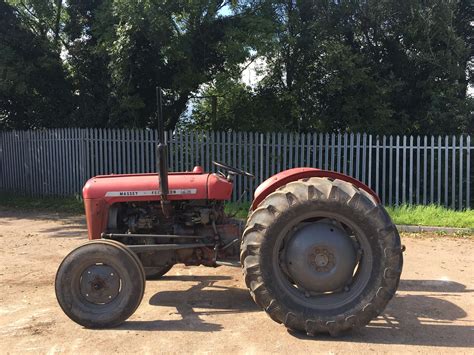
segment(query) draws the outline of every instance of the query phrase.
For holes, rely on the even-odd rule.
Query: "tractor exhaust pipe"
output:
[[[164,126],[165,126],[162,108],[162,91],[160,87],[156,87],[157,110],[158,132],[159,143],[156,148],[157,156],[157,167],[159,175],[160,195],[161,201],[160,201],[163,214],[166,218],[170,217],[171,213],[171,207],[170,202],[168,199],[169,192],[168,181],[168,148],[165,139],[164,130]]]
[[[160,143],[157,146],[157,152],[158,166],[160,186],[160,195],[162,200],[166,200],[169,193],[168,180],[168,164],[167,160],[168,152],[168,148],[166,144]]]

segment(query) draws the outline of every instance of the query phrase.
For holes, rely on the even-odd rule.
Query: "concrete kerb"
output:
[[[446,227],[428,226],[406,225],[396,225],[399,232],[417,233],[426,232],[444,233],[449,234],[474,234],[474,228],[464,228]]]

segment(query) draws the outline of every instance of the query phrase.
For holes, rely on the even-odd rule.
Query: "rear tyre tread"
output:
[[[263,308],[271,318],[291,329],[304,332],[309,335],[315,335],[319,333],[328,333],[332,336],[338,336],[349,330],[363,326],[379,315],[396,291],[402,268],[402,255],[399,234],[382,205],[377,204],[376,200],[366,192],[349,183],[337,179],[333,180],[326,178],[309,178],[290,183],[278,189],[267,197],[254,212],[250,214],[245,231],[242,238],[241,251],[241,263],[245,277],[246,284],[255,302]],[[348,314],[342,314],[329,319],[324,317],[310,318],[302,312],[296,312],[287,309],[285,305],[279,301],[277,297],[272,296],[267,284],[262,278],[261,247],[267,237],[266,232],[273,221],[268,220],[264,225],[256,222],[255,214],[263,208],[267,211],[271,211],[274,218],[294,206],[309,200],[316,200],[337,201],[348,208],[362,210],[369,223],[375,225],[379,234],[371,237],[378,239],[383,251],[385,266],[379,281],[380,287],[369,294],[366,298],[369,302],[361,303]]]

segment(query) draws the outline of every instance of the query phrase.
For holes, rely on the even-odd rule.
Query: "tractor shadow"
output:
[[[65,238],[63,237],[82,239],[85,241],[87,240],[87,230],[85,230],[83,226],[79,225],[71,225],[69,226],[64,226],[60,228],[49,228],[41,230],[40,233],[44,233],[50,238]]]
[[[474,344],[473,330],[474,322],[467,318],[467,313],[462,308],[446,299],[459,299],[466,293],[474,292],[463,284],[451,281],[427,280],[401,280],[399,287],[399,293],[389,304],[383,314],[373,321],[366,327],[341,337],[333,338],[328,335],[322,334],[312,337],[293,331],[287,332],[296,338],[308,340],[382,344],[423,345],[431,346],[473,348]],[[186,290],[166,291],[157,292],[149,300],[149,305],[175,308],[181,319],[175,320],[127,321],[117,329],[147,331],[180,331],[211,332],[223,330],[223,324],[207,322],[202,316],[261,312],[260,308],[254,303],[246,289],[221,284],[233,277],[216,275],[210,276],[193,276],[180,275],[176,276],[166,276],[158,282],[193,282],[192,286]]]
[[[444,298],[456,299],[462,298],[462,293],[472,293],[474,290],[468,289],[463,284],[450,281],[426,280],[402,280],[398,290],[403,292],[393,298],[383,313],[366,327],[338,338],[333,338],[328,335],[322,334],[312,337],[297,332],[287,331],[298,339],[353,342],[381,344],[425,345],[429,346],[474,348],[474,321],[470,319],[462,319],[467,317],[467,313],[459,306]],[[416,294],[421,292],[425,294]]]
[[[0,218],[2,218],[1,224],[6,226],[18,223],[21,224],[28,224],[28,229],[30,233],[43,235],[48,238],[65,238],[80,239],[87,240],[87,228],[85,216],[65,213],[50,212],[32,211],[20,211],[2,210],[0,207]],[[36,225],[35,221],[41,222],[55,222],[52,226],[45,227],[43,223]]]
[[[56,227],[43,228],[40,232],[46,234],[50,238],[61,238],[65,237],[72,238],[78,238],[86,240],[87,238],[87,228],[86,221],[84,216],[67,216],[60,220],[63,225]]]
[[[149,303],[152,306],[171,307],[177,309],[173,314],[179,315],[181,319],[173,320],[133,321],[127,321],[117,329],[136,330],[145,330],[210,332],[223,330],[223,325],[216,323],[211,323],[203,319],[202,316],[209,316],[255,312],[261,311],[257,305],[253,302],[247,289],[229,286],[223,286],[221,281],[228,281],[233,279],[232,277],[215,275],[209,276],[192,276],[181,275],[177,276],[165,276],[157,282],[164,283],[167,281],[190,282],[194,283],[191,287],[185,290],[167,291],[159,291],[150,298]]]

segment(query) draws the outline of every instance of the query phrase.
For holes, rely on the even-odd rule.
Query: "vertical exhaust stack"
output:
[[[160,194],[161,200],[161,205],[164,216],[168,218],[171,214],[171,207],[170,202],[168,199],[169,190],[168,183],[168,148],[165,139],[164,131],[165,125],[162,108],[162,91],[160,87],[156,87],[157,108],[158,130],[158,136],[159,142],[156,149],[157,155],[157,167],[159,175]]]

